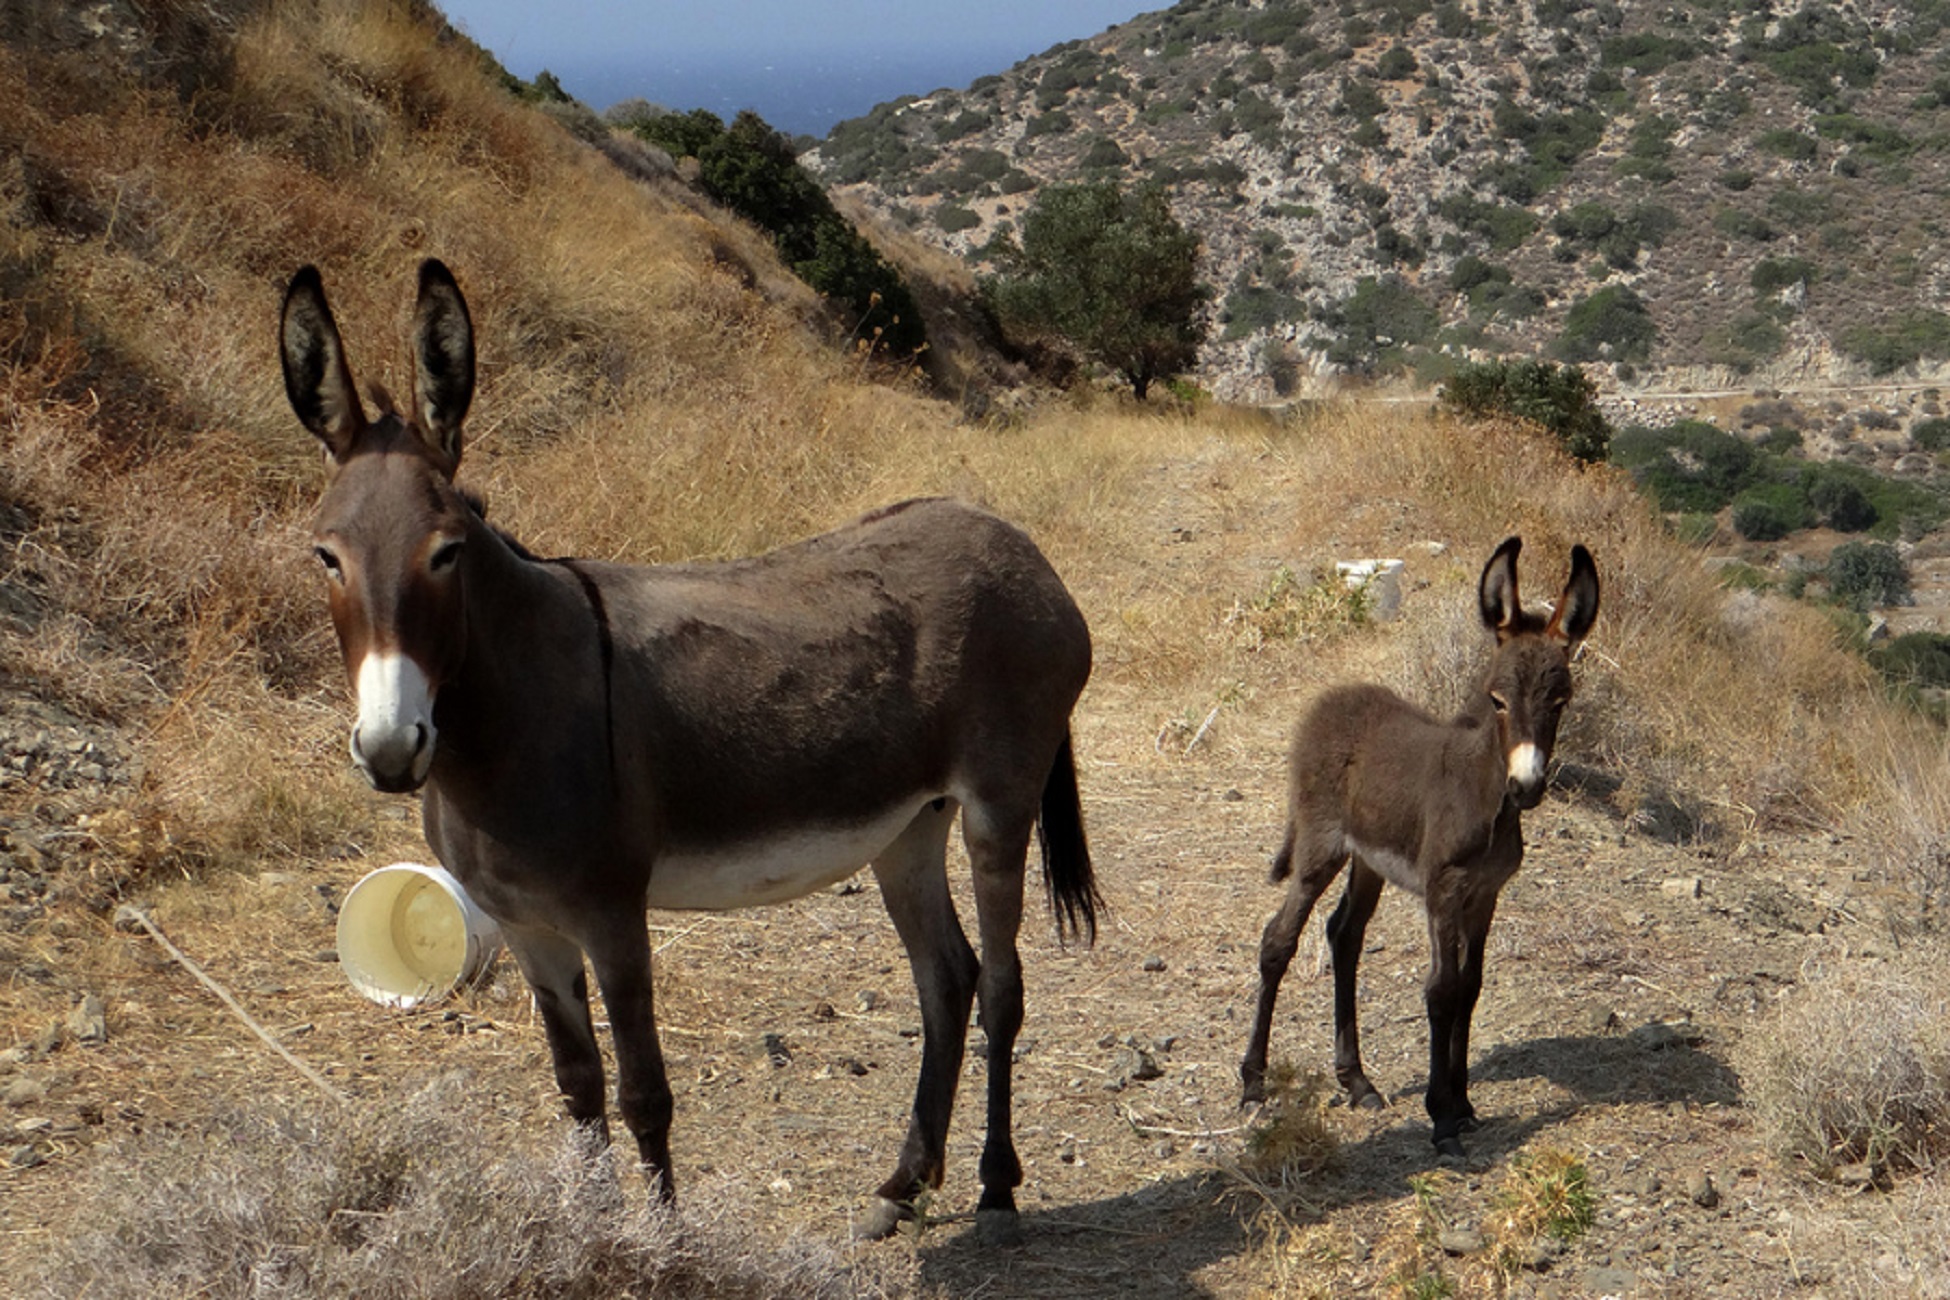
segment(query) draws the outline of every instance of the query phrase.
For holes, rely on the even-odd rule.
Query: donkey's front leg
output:
[[[622,908],[589,940],[589,952],[611,1022],[617,1066],[617,1098],[619,1111],[636,1141],[642,1163],[664,1201],[673,1197],[669,1139],[674,1103],[655,1025],[650,948],[641,905]]]
[[[578,944],[551,930],[502,922],[503,939],[535,996],[549,1046],[557,1085],[571,1120],[596,1134],[605,1145],[609,1140],[605,1106],[603,1064],[591,1021],[583,953]]]

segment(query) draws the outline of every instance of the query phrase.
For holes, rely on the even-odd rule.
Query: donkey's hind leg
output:
[[[1335,1064],[1337,1082],[1348,1092],[1351,1106],[1381,1109],[1385,1102],[1369,1081],[1362,1067],[1357,1014],[1357,967],[1367,925],[1375,910],[1383,885],[1383,878],[1355,858],[1342,899],[1327,921],[1326,930],[1334,974]]]
[[[640,1159],[664,1200],[672,1197],[670,1138],[674,1104],[655,1022],[650,947],[641,905],[615,910],[594,919],[585,940],[609,1016],[616,1060],[618,1108],[637,1145]]]
[[[1274,864],[1274,880],[1290,875],[1287,893],[1263,932],[1259,957],[1261,983],[1250,1041],[1240,1068],[1242,1083],[1242,1106],[1263,1101],[1272,1021],[1279,987],[1297,949],[1299,937],[1317,901],[1347,858],[1338,833],[1327,843],[1290,822],[1285,842]]]
[[[1033,805],[1021,815],[1004,819],[992,808],[968,807],[963,816],[963,833],[972,864],[981,948],[978,991],[981,1019],[987,1042],[987,1107],[985,1143],[980,1168],[983,1187],[977,1213],[978,1230],[991,1244],[1010,1245],[1021,1239],[1014,1190],[1022,1182],[1022,1170],[1012,1133],[1013,1048],[1024,1018],[1024,989],[1017,941],[1022,917],[1026,859],[1034,821]]]
[[[966,1032],[978,976],[978,960],[960,925],[946,878],[946,839],[957,808],[952,799],[924,808],[872,865],[884,902],[908,956],[919,996],[923,1027],[923,1056],[910,1123],[894,1172],[878,1190],[876,1202],[855,1231],[863,1240],[889,1236],[901,1221],[915,1217],[914,1199],[925,1189],[940,1186],[944,1171],[946,1138],[965,1049]]]

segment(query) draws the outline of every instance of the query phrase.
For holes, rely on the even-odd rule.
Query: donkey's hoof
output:
[[[975,1218],[975,1233],[978,1241],[986,1246],[1001,1248],[1015,1248],[1023,1245],[1024,1237],[1018,1212],[1012,1209],[978,1209]]]
[[[895,1233],[902,1223],[914,1221],[915,1215],[912,1205],[876,1196],[863,1217],[855,1226],[853,1234],[857,1241],[876,1241],[886,1239]]]
[[[1452,1159],[1458,1161],[1466,1160],[1467,1154],[1459,1137],[1453,1135],[1434,1139],[1433,1143],[1439,1158]]]

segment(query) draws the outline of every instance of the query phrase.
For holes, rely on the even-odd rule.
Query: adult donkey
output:
[[[430,259],[420,267],[410,411],[374,391],[375,415],[361,402],[316,268],[300,269],[283,298],[280,347],[286,391],[301,422],[324,444],[331,472],[316,518],[315,543],[357,712],[351,755],[380,791],[424,790],[424,833],[439,858],[496,921],[536,997],[568,1115],[607,1137],[603,1066],[589,1011],[586,954],[612,1019],[619,1111],[662,1195],[670,1196],[672,1097],[655,1027],[645,907],[724,910],[797,898],[871,865],[917,982],[925,1034],[920,1075],[905,1141],[861,1234],[889,1234],[924,1188],[937,1186],[973,999],[989,1042],[987,1127],[978,1222],[1010,1237],[1021,1170],[1011,1134],[1011,1055],[1024,1010],[1018,939],[1029,837],[1041,834],[1046,887],[1060,933],[1094,937],[1099,901],[1082,829],[1069,720],[1091,666],[1087,625],[1051,567],[1023,532],[981,511],[945,500],[905,501],[800,544],[738,562],[645,567],[589,560],[539,560],[492,527],[453,482],[475,379],[473,329],[460,289],[445,266]],[[979,960],[958,922],[945,871],[947,835],[960,810],[982,943]]]
[[[1289,822],[1271,879],[1291,881],[1284,902],[1264,930],[1260,952],[1261,984],[1252,1035],[1241,1067],[1244,1103],[1262,1100],[1275,998],[1314,903],[1351,859],[1349,882],[1326,926],[1334,973],[1335,1074],[1355,1105],[1378,1107],[1383,1101],[1362,1070],[1356,1014],[1356,970],[1367,926],[1386,880],[1423,899],[1433,954],[1424,992],[1430,1029],[1430,1072],[1425,1100],[1439,1153],[1462,1156],[1461,1134],[1477,1126],[1466,1092],[1470,1023],[1481,986],[1485,944],[1500,891],[1523,859],[1520,814],[1540,802],[1560,720],[1572,693],[1571,659],[1598,614],[1599,582],[1589,551],[1574,545],[1568,584],[1548,619],[1525,611],[1519,602],[1516,569],[1521,540],[1511,536],[1496,549],[1482,573],[1478,591],[1481,617],[1497,639],[1484,690],[1452,721],[1444,723],[1378,685],[1352,685],[1324,693],[1304,718],[1291,745]]]

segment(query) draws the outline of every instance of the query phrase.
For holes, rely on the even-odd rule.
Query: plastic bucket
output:
[[[344,898],[337,921],[337,946],[341,968],[356,991],[378,1004],[406,1008],[437,1000],[485,976],[501,946],[499,926],[466,895],[459,882],[441,867],[398,862],[367,874]]]

